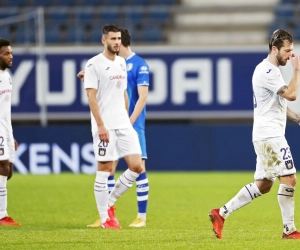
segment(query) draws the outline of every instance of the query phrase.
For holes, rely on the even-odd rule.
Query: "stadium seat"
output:
[[[150,23],[167,24],[171,21],[170,17],[170,13],[169,8],[164,8],[162,5],[160,8],[152,7],[149,8],[148,16]]]
[[[35,6],[49,6],[54,2],[51,0],[33,0],[32,5]]]
[[[9,17],[14,16],[19,14],[19,8],[15,7],[11,7],[7,8],[0,8],[0,19]]]
[[[45,28],[45,43],[47,44],[60,43],[61,41],[61,34],[60,27],[56,25],[47,25]]]
[[[76,5],[77,4],[77,0],[58,0],[56,4],[57,5],[69,6],[70,5]]]
[[[278,5],[275,10],[275,14],[276,20],[287,21],[292,21],[294,17],[294,6],[289,4],[290,5]]]
[[[145,18],[145,13],[143,8],[141,7],[130,8],[132,7],[125,9],[125,22],[128,23],[142,23]]]
[[[85,30],[86,29],[82,26],[80,25],[75,27],[73,26],[68,26],[67,30],[66,31],[66,39],[65,41],[69,43],[80,43],[87,42],[87,36]]]
[[[94,16],[93,7],[89,7],[82,9],[78,8],[75,12],[75,22],[78,24],[92,24],[94,21]]]
[[[7,25],[3,26],[1,28],[1,35],[0,35],[1,37],[9,40],[11,36],[10,31],[10,27]]]
[[[36,36],[34,28],[33,28],[29,26],[23,26],[19,25],[16,30],[16,43],[21,44],[27,43],[30,44],[35,43],[35,36]]]
[[[105,4],[105,0],[82,0],[81,3],[83,6],[96,5],[100,5],[98,6]]]
[[[126,5],[127,4],[127,0],[108,0],[104,3],[107,5]]]
[[[152,26],[150,27],[146,27],[140,31],[141,36],[140,34],[140,41],[142,42],[153,43],[162,42],[164,41],[163,32],[161,28],[157,26]]]
[[[128,4],[135,5],[147,5],[151,3],[151,0],[129,0]]]
[[[7,0],[6,2],[6,6],[17,6],[21,7],[22,6],[26,6],[27,4],[27,0]]]
[[[98,20],[99,20],[101,24],[108,24],[112,23],[117,24],[119,21],[120,23],[120,12],[118,7],[112,8],[114,7],[103,8],[105,7],[101,8],[100,9],[99,13],[96,13],[96,16]]]
[[[94,43],[101,44],[102,32],[102,27],[97,25],[96,25],[92,27],[90,32],[91,34],[90,33],[91,37],[91,42]]]
[[[176,0],[155,0],[151,3],[155,4],[166,5],[173,5],[177,4],[178,1]]]
[[[48,22],[60,24],[67,24],[69,21],[69,12],[67,7],[62,7],[58,8],[54,7],[49,7],[46,11],[46,21]]]

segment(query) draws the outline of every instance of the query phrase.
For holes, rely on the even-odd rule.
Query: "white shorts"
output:
[[[132,127],[124,129],[118,129],[108,130],[109,134],[109,143],[104,142],[99,139],[98,135],[98,131],[93,129],[93,141],[94,153],[96,161],[101,162],[110,161],[114,161],[125,156],[137,154],[141,155],[141,150],[137,133]]]
[[[14,139],[11,134],[11,136],[9,137],[0,130],[0,161],[9,160],[9,162],[14,163],[15,158],[15,154]]]
[[[253,142],[255,151],[257,156],[256,169],[254,176],[254,180],[261,180],[266,178],[274,182],[276,179],[276,177],[283,176],[291,175],[296,173],[296,170],[290,149],[285,137],[276,137],[263,141],[259,141]]]

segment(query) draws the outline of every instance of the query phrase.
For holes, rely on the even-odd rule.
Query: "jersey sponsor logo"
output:
[[[127,71],[129,71],[133,68],[133,64],[132,63],[128,63],[127,66]]]
[[[4,89],[6,90],[2,90],[1,89],[0,94],[8,93],[11,93],[13,91],[10,89]]]
[[[270,69],[265,73],[270,73],[272,69]]]
[[[123,75],[116,75],[114,76],[110,76],[109,80],[110,78],[110,80],[119,79],[125,79],[125,76]]]
[[[148,71],[148,67],[144,66],[143,66],[139,68],[141,69],[139,70],[144,71]]]

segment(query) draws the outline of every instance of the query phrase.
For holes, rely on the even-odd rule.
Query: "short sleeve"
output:
[[[88,61],[85,67],[84,84],[85,89],[91,88],[96,89],[98,89],[98,80],[95,68],[95,66],[92,62]]]
[[[142,62],[137,68],[137,85],[140,86],[149,86],[149,76],[150,72],[149,71],[149,67],[147,63],[146,62]]]
[[[263,85],[262,87],[266,88],[275,93],[277,93],[279,89],[285,85],[286,85],[281,75],[281,73],[276,70],[272,69],[267,69],[261,72],[261,81]]]

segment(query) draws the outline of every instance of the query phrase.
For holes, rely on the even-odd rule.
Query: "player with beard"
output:
[[[95,158],[98,163],[98,169],[94,185],[94,192],[97,206],[101,221],[101,228],[120,228],[119,223],[114,214],[114,206],[108,202],[108,178],[113,168],[114,162],[120,158],[124,158],[129,168],[118,178],[115,186],[111,192],[110,197],[115,201],[131,187],[133,183],[142,171],[141,162],[141,149],[139,143],[138,135],[131,124],[126,107],[128,103],[128,98],[126,90],[127,86],[127,75],[125,59],[115,54],[119,52],[121,41],[121,33],[118,27],[114,25],[105,25],[102,31],[102,42],[104,46],[104,51],[90,59],[87,63],[85,68],[84,85],[87,92],[88,99],[91,112],[91,120],[94,150]]]
[[[12,49],[10,45],[10,41],[0,38],[0,108],[0,175],[0,225],[7,226],[18,226],[22,225],[18,222],[15,222],[12,218],[8,216],[7,209],[7,180],[12,177],[13,169],[13,165],[15,157],[15,151],[17,147],[17,143],[14,139],[13,134],[11,119],[11,104],[12,82],[11,78],[9,74],[6,70],[7,68],[11,68],[13,59]]]
[[[254,176],[254,182],[246,185],[227,203],[223,207],[216,209],[212,209],[209,214],[211,220],[213,224],[213,230],[217,238],[222,238],[222,231],[225,221],[231,213],[248,204],[253,200],[270,191],[277,177],[280,182],[278,193],[278,201],[281,211],[283,226],[283,239],[300,239],[300,232],[298,232],[294,223],[294,194],[296,182],[296,170],[290,149],[285,137],[286,119],[288,118],[294,121],[300,125],[300,116],[291,110],[287,105],[287,101],[295,101],[298,94],[300,82],[300,61],[299,56],[293,53],[293,38],[291,34],[284,30],[276,30],[269,39],[269,52],[268,57],[258,64],[254,71],[252,80],[254,104],[253,144],[257,156],[256,165],[256,170]],[[289,60],[293,68],[293,76],[288,86],[284,81],[280,71],[279,66],[285,66],[288,60]]]

